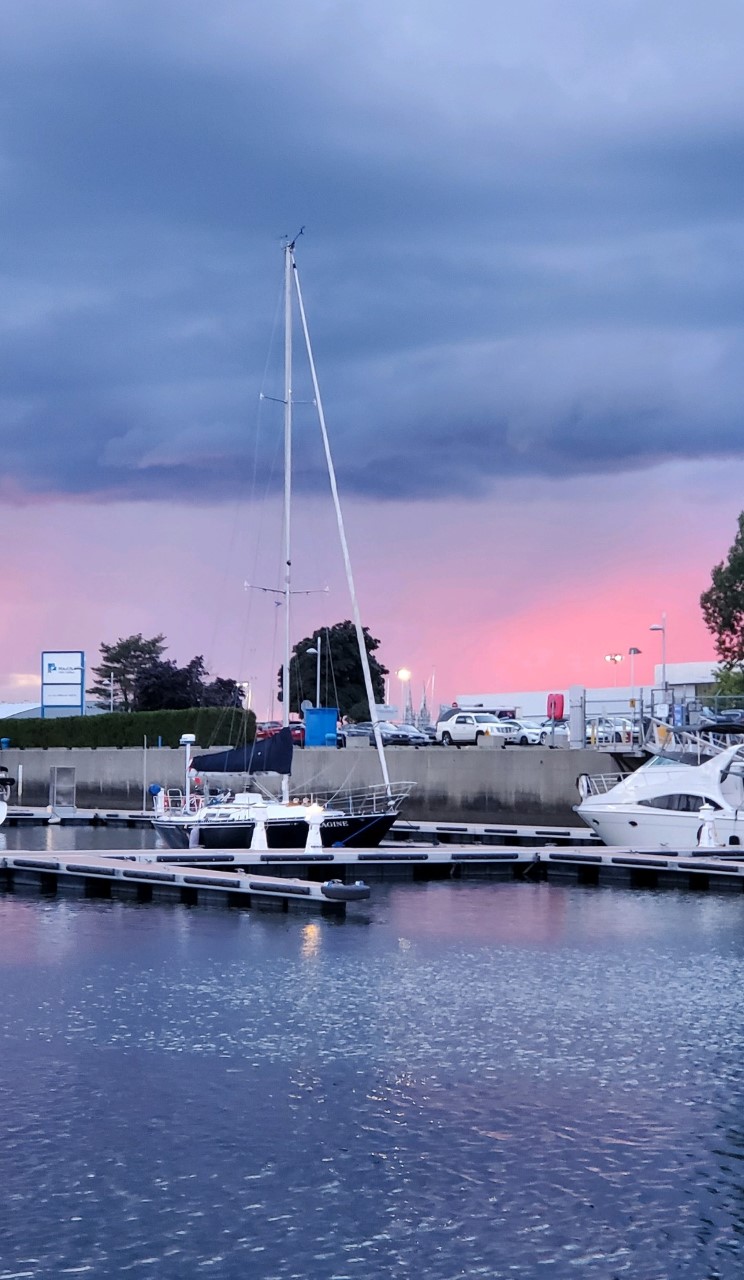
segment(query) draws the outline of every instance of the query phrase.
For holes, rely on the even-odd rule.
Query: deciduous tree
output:
[[[235,680],[221,677],[210,681],[202,655],[197,655],[181,669],[173,660],[163,659],[162,655],[167,646],[163,634],[147,640],[138,634],[117,641],[114,645],[101,643],[102,664],[92,669],[96,680],[88,692],[97,698],[99,707],[106,710],[135,711],[178,710],[200,707],[239,707],[242,703],[241,689]]]
[[[321,630],[321,705],[337,707],[340,715],[359,720],[369,719],[370,713],[354,622],[347,620]],[[310,654],[307,650],[316,648],[318,632],[304,638],[295,645],[290,660],[290,711],[298,712],[305,698],[315,704],[317,665],[316,653]],[[363,630],[371,671],[373,691],[376,702],[382,702],[384,695],[384,677],[389,673],[374,655],[380,644],[365,626]],[[281,667],[278,673],[279,701],[283,699],[283,673]]]
[[[714,567],[711,574],[712,586],[701,595],[700,602],[705,624],[715,639],[716,651],[725,673],[741,673],[744,669],[744,512],[739,515],[737,536],[729,551],[727,559]]]

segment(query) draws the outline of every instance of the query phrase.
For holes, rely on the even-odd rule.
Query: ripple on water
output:
[[[0,902],[0,923],[32,940],[25,964],[16,949],[4,964],[2,1048],[6,1084],[0,1166],[6,1211],[0,1229],[0,1278],[70,1274],[244,1277],[490,1276],[685,1277],[738,1275],[738,1244],[744,1231],[741,990],[744,962],[735,934],[741,903],[722,902],[719,912],[684,895],[647,895],[640,910],[630,897],[541,888],[528,899],[535,919],[578,919],[574,933],[528,935],[493,915],[501,903],[518,916],[520,894],[437,886],[433,896],[409,887],[384,892],[362,928],[315,921],[309,937],[303,917],[263,919],[92,904]],[[597,920],[630,898],[628,933],[617,921],[610,941]],[[421,928],[427,911],[447,918],[441,939]]]

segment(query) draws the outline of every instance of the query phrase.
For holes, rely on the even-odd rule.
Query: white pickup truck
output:
[[[459,711],[444,720],[438,722],[436,728],[436,738],[442,745],[449,746],[476,745],[481,737],[497,738],[504,748],[512,732],[497,717],[487,713]]]

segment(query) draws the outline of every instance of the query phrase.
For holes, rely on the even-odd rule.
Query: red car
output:
[[[281,721],[272,720],[274,721],[258,722],[256,728],[256,740],[264,739],[274,735],[282,729],[283,725]],[[289,723],[293,744],[300,747],[304,747],[305,737],[305,727],[302,721],[294,720]]]

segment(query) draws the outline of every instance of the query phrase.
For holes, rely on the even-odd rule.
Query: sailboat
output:
[[[274,737],[238,748],[193,757],[186,772],[185,790],[174,797],[161,789],[156,792],[153,826],[171,848],[319,849],[332,846],[376,847],[390,829],[414,783],[402,782],[392,788],[376,713],[371,672],[352,571],[342,511],[295,256],[296,239],[284,246],[284,477],[283,551],[284,581],[280,594],[284,599],[283,727]],[[294,300],[306,351],[353,614],[354,623],[381,774],[380,785],[347,791],[319,792],[293,799],[289,789],[293,747],[289,725],[291,630],[290,606],[291,592],[292,409],[293,334],[295,313]],[[208,787],[219,778],[223,787],[228,775],[251,778],[256,789],[199,796],[191,787],[191,773],[198,773]],[[268,775],[281,776],[281,798],[275,798],[257,782]]]

